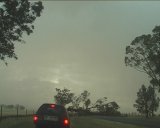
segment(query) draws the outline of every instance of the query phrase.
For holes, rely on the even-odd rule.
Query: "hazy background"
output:
[[[94,103],[98,98],[106,96],[109,101],[115,100],[120,106],[120,112],[133,112],[137,110],[132,107],[136,98],[136,94],[142,84],[148,85],[148,77],[144,74],[137,71],[129,67],[126,67],[124,62],[125,52],[125,47],[130,44],[133,39],[137,36],[150,33],[155,26],[156,25],[160,25],[160,2],[156,1],[152,2],[147,1],[143,2],[133,1],[132,2],[126,1],[100,1],[102,2],[94,1],[89,1],[85,2],[77,1],[62,1],[58,2],[47,1],[43,2],[44,6],[44,10],[42,16],[36,20],[34,33],[30,36],[24,36],[25,44],[16,43],[16,52],[18,56],[19,60],[9,60],[9,65],[7,66],[2,62],[0,62],[0,104],[22,104],[29,108],[36,108],[43,103],[48,102],[54,102],[55,88],[61,88],[65,87],[78,94],[87,89],[91,94],[91,99]]]

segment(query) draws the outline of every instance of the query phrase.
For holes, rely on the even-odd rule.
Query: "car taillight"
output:
[[[69,120],[68,119],[64,119],[63,124],[64,122],[65,127],[67,125],[69,125]]]
[[[51,108],[55,108],[55,104],[51,104],[50,106]]]
[[[38,116],[36,115],[34,115],[33,118],[34,123],[36,123],[38,120]]]

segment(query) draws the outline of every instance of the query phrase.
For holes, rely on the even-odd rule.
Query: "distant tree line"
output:
[[[25,107],[22,105],[17,105],[19,104],[15,105],[11,105],[13,104],[9,105],[1,104],[0,106],[4,107],[2,108],[11,109],[15,109],[19,108],[21,110],[25,110]]]
[[[68,88],[60,89],[56,88],[56,93],[57,93],[54,97],[55,100],[57,104],[62,104],[60,105],[68,106],[68,111],[75,112],[79,114],[80,115],[92,114],[105,115],[120,115],[120,112],[117,110],[120,108],[118,104],[114,101],[110,102],[107,102],[107,97],[100,98],[94,103],[93,104],[90,98],[90,92],[89,92],[86,90],[84,90],[81,94],[77,95],[76,95],[70,91],[72,90],[66,89]]]

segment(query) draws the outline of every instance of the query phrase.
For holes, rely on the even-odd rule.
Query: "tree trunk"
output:
[[[154,116],[154,112],[153,109],[151,113],[152,117]]]
[[[146,118],[149,118],[149,116],[147,112],[146,114]]]
[[[149,118],[149,111],[147,109],[146,111],[145,115],[146,113],[146,118]]]

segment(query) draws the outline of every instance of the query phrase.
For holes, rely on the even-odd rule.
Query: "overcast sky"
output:
[[[65,87],[79,95],[84,90],[88,90],[91,94],[91,99],[93,102],[100,98],[105,96],[108,97],[108,101],[116,101],[120,106],[120,112],[133,112],[137,110],[132,107],[136,98],[136,94],[141,85],[144,84],[148,85],[149,80],[147,76],[129,67],[126,67],[124,62],[125,52],[125,47],[130,44],[135,37],[144,34],[149,34],[156,25],[160,25],[160,2],[146,2],[131,1],[133,2],[125,1],[116,1],[112,2],[108,1],[103,1],[99,2],[93,1],[84,2],[64,1],[59,2],[55,1],[53,2],[49,1],[43,2],[44,6],[44,10],[42,16],[35,21],[35,29],[33,34],[29,36],[24,36],[25,44],[16,43],[16,52],[18,56],[18,60],[9,60],[9,65],[7,66],[2,62],[0,62],[0,104],[22,104],[29,108],[35,108],[46,102],[54,102],[55,88],[63,88]]]

